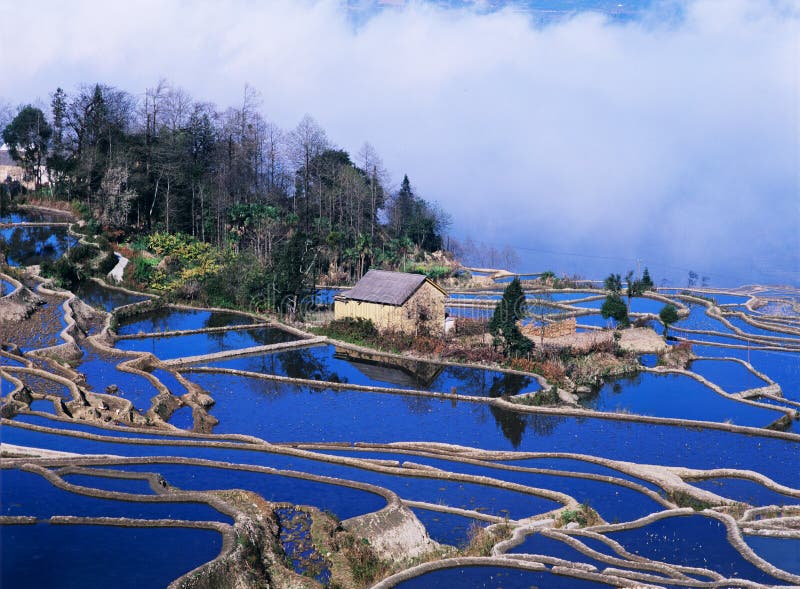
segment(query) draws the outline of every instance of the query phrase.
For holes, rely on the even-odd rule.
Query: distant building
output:
[[[12,159],[7,145],[3,144],[0,147],[0,183],[5,182],[9,177],[13,181],[18,181],[26,188],[30,190],[35,189],[35,181],[31,178],[27,178],[24,169],[16,162]],[[49,180],[46,169],[42,166],[42,185],[48,184]]]
[[[336,296],[334,302],[335,319],[352,318],[362,318],[371,320],[379,330],[393,330],[408,333],[417,333],[425,331],[435,334],[443,334],[445,327],[445,302],[448,296],[447,292],[438,285],[423,275],[377,270],[369,270],[352,289]]]

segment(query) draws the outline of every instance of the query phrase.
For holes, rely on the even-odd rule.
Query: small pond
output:
[[[180,519],[187,520],[232,522],[230,517],[221,513],[204,503],[154,502],[121,501],[88,496],[63,490],[53,485],[45,478],[37,474],[15,469],[3,469],[2,474],[3,483],[1,491],[3,516],[34,516],[38,518],[46,518],[56,515],[67,515],[93,517],[119,517],[153,519]]]
[[[173,336],[167,335],[118,340],[115,345],[118,349],[126,351],[149,352],[163,360],[167,360],[182,357],[202,355],[226,351],[293,341],[300,339],[295,335],[279,328],[267,327],[213,332],[205,332]]]
[[[699,382],[687,376],[672,374],[641,373],[633,376],[620,378],[606,382],[597,393],[580,401],[582,406],[604,412],[627,412],[640,415],[722,422],[730,422],[740,425],[763,427],[770,424],[782,416],[782,412],[753,406],[734,400],[726,398]]]
[[[432,391],[473,396],[498,397],[540,390],[539,382],[533,378],[486,369],[448,365],[382,356],[368,356],[331,345],[323,345],[261,355],[236,358],[212,363],[211,366],[292,377],[352,384]]]
[[[413,513],[425,527],[430,538],[437,542],[457,547],[466,546],[469,542],[471,530],[475,530],[487,526],[488,522],[455,514],[416,508],[412,508]]]
[[[77,239],[68,235],[67,228],[60,226],[48,227],[30,226],[27,227],[0,228],[0,238],[5,240],[8,247],[7,262],[10,266],[26,266],[40,264],[45,261],[56,261],[70,247],[74,247],[77,243]]]
[[[110,587],[125,589],[139,589],[143,587],[164,587],[182,575],[216,557],[222,548],[222,537],[217,531],[203,529],[177,528],[132,528],[92,525],[55,525],[40,523],[35,525],[8,525],[0,527],[3,540],[0,544],[3,565],[0,574],[0,585],[4,587],[28,587],[40,589],[103,589]],[[165,547],[181,547],[178,551]]]
[[[258,323],[257,320],[247,315],[224,311],[192,310],[164,307],[122,319],[116,331],[118,335],[133,335],[144,333],[191,330]]]
[[[395,584],[396,589],[429,589],[433,587],[450,587],[462,589],[529,589],[533,587],[545,587],[549,589],[583,589],[613,587],[610,585],[544,571],[531,571],[508,567],[474,566],[468,567],[441,569]]]
[[[766,386],[768,383],[748,370],[745,366],[737,362],[718,360],[694,360],[687,368],[721,387],[727,392],[732,393],[740,392],[748,389]]]
[[[694,486],[706,490],[735,501],[746,503],[755,507],[770,505],[800,505],[800,497],[793,497],[775,492],[756,482],[745,479],[729,477],[690,482]]]
[[[618,542],[630,552],[648,559],[677,565],[708,568],[728,578],[740,578],[764,584],[777,584],[775,579],[746,560],[728,541],[726,527],[720,521],[708,516],[697,514],[686,516],[671,516],[662,518],[640,528],[610,533],[606,535]]]
[[[95,307],[99,307],[108,312],[117,307],[147,300],[149,297],[131,294],[120,290],[105,287],[91,280],[87,280],[80,283],[73,291],[79,298],[89,305]]]
[[[744,534],[743,538],[756,554],[780,569],[800,576],[800,538],[787,538],[750,535]]]

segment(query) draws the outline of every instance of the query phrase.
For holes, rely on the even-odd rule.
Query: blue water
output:
[[[37,209],[23,209],[18,211],[10,212],[0,216],[0,223],[61,223],[70,222],[71,216],[67,213],[60,213]]]
[[[105,287],[93,281],[88,280],[80,283],[73,291],[83,301],[93,307],[100,307],[109,312],[117,307],[147,300],[148,297],[141,295],[134,295],[121,291]]]
[[[773,298],[798,301],[796,300],[800,300],[800,293],[796,290],[770,289],[758,292],[754,295],[760,298]]]
[[[697,355],[720,357],[735,357],[747,361],[758,370],[768,375],[781,386],[785,398],[800,400],[800,352],[767,351],[727,348],[711,346],[696,346],[692,347]]]
[[[77,432],[88,433],[120,438],[149,439],[184,440],[193,439],[183,436],[163,436],[159,434],[158,430],[154,430],[151,435],[130,431],[124,428],[118,429],[113,429],[103,428],[89,424],[81,420],[65,421],[60,421],[53,418],[22,414],[15,417],[15,422],[23,423],[45,427],[57,428],[71,432]]]
[[[154,376],[164,385],[169,389],[172,395],[177,396],[183,396],[187,391],[186,389],[171,371],[163,369],[155,369],[150,373]]]
[[[586,589],[600,587],[611,587],[611,585],[548,572],[536,572],[506,567],[475,566],[471,567],[444,569],[427,573],[395,585],[396,589],[429,589],[433,587],[450,587],[462,589],[529,589],[533,587],[539,587],[551,589]]]
[[[281,329],[268,327],[221,332],[207,332],[184,335],[150,337],[120,340],[116,342],[116,347],[121,350],[143,352],[150,352],[162,360],[166,360],[186,356],[201,355],[251,347],[267,345],[298,340],[297,336]]]
[[[711,299],[718,305],[740,304],[743,305],[750,299],[750,295],[744,295],[725,293],[696,293]]]
[[[655,367],[658,362],[658,354],[643,354],[639,356],[639,360],[642,365],[648,367]]]
[[[144,587],[166,587],[169,583],[198,566],[215,558],[222,548],[222,537],[214,530],[177,528],[127,528],[108,526],[74,525],[53,525],[41,523],[34,525],[9,525],[0,527],[2,558],[3,565],[0,574],[0,585],[5,588],[29,587],[39,589],[104,589],[110,587],[130,589],[140,589]]]
[[[96,351],[92,347],[83,347],[84,354],[79,365],[74,369],[86,376],[86,381],[90,389],[100,393],[105,393],[108,385],[116,384],[119,390],[114,395],[129,399],[137,409],[146,410],[150,407],[151,400],[158,392],[154,385],[144,377],[139,375],[121,371],[116,368],[117,364],[131,358],[120,355],[116,357]]]
[[[8,358],[10,357],[0,355],[0,366],[25,366],[24,362],[20,359],[14,358]]]
[[[178,519],[204,521],[219,521],[232,523],[232,519],[204,503],[152,502],[121,501],[91,497],[66,491],[52,485],[43,476],[15,469],[3,469],[2,474],[2,486],[1,491],[3,516],[34,516],[38,518],[48,518],[54,515],[68,515],[92,517],[119,517],[153,519]]]
[[[461,547],[468,544],[470,529],[476,529],[489,525],[487,522],[453,514],[416,508],[412,508],[413,512],[425,527],[431,539],[437,542],[452,546]]]
[[[787,538],[771,537],[751,535],[743,535],[745,542],[753,549],[755,553],[775,566],[785,571],[795,574],[800,575],[800,538]]]
[[[328,454],[342,455],[366,458],[406,461],[431,466],[447,471],[487,477],[517,483],[531,487],[556,491],[569,495],[579,502],[589,504],[595,509],[608,521],[632,520],[663,509],[661,505],[642,493],[614,483],[560,475],[513,471],[490,466],[482,466],[422,456],[378,452],[370,453],[347,451],[335,451]],[[531,466],[545,468],[543,464],[528,464],[536,461],[514,461],[509,464],[515,466]],[[564,461],[566,468],[570,468],[577,461]]]
[[[642,313],[657,314],[662,310],[666,303],[659,300],[638,297],[631,298],[630,313]],[[598,300],[572,303],[572,306],[582,308],[595,309],[599,310],[605,302],[603,298]],[[627,304],[627,298],[623,297],[624,302]]]
[[[448,298],[458,301],[482,302],[487,301],[496,302],[502,299],[502,294],[472,293],[451,293]]]
[[[137,479],[117,478],[97,475],[79,474],[66,474],[61,477],[67,482],[76,485],[110,491],[150,495],[154,494],[148,480],[144,479]]]
[[[479,320],[489,320],[493,315],[495,309],[485,309],[473,307],[446,307],[446,313],[451,317],[458,317]]]
[[[707,490],[732,500],[747,503],[753,506],[776,505],[800,505],[800,497],[794,497],[778,493],[767,488],[756,482],[745,479],[733,478],[719,478],[693,482],[693,486]]]
[[[218,386],[214,396],[219,400],[212,414],[226,404],[225,397],[243,396],[250,403],[246,412],[239,411],[235,405],[225,410],[233,413],[241,433],[261,432],[269,440],[394,442],[399,441],[427,441],[459,444],[488,449],[545,452],[589,453],[612,459],[695,468],[738,468],[754,470],[789,486],[800,486],[800,473],[784,467],[794,462],[800,449],[799,442],[711,430],[598,419],[516,413],[478,404],[367,393],[326,393],[277,387],[265,387],[262,381],[232,378],[219,380],[217,376],[203,375],[206,386]],[[66,451],[128,455],[163,455],[209,457],[237,462],[263,459],[261,453],[249,453],[245,450],[122,445],[33,432],[8,425],[1,434],[6,442]],[[236,422],[229,429],[237,432]],[[231,387],[224,397],[225,387]],[[245,394],[252,385],[255,389]]]
[[[494,282],[498,284],[506,284],[512,282],[516,278],[522,281],[529,280],[533,280],[537,278],[541,274],[520,274],[522,275],[507,276],[495,279]]]
[[[745,367],[737,362],[708,360],[695,360],[690,363],[689,369],[723,388],[727,392],[734,393],[753,388],[766,386],[767,382],[756,376]],[[731,357],[736,356],[731,353]]]
[[[311,533],[312,517],[308,512],[291,507],[284,507],[275,510],[280,526],[280,540],[285,555],[291,562],[292,567],[296,573],[313,578],[322,585],[327,586],[331,576],[328,562],[314,547]]]
[[[245,489],[260,494],[266,501],[283,502],[313,506],[321,510],[330,510],[342,520],[380,510],[386,506],[386,500],[381,496],[371,492],[339,485],[286,476],[201,466],[165,464],[113,466],[114,470],[125,470],[135,472],[157,472],[163,476],[170,485],[184,490]]]
[[[721,522],[711,517],[697,514],[686,516],[669,516],[637,529],[609,533],[606,535],[622,544],[629,552],[654,560],[678,565],[709,568],[726,577],[747,579],[756,582],[768,584],[776,583],[775,579],[744,559],[741,555],[727,540],[727,530]]]
[[[800,335],[778,332],[758,327],[751,325],[739,317],[729,317],[731,316],[725,318],[733,325],[746,334],[786,338],[797,340],[800,340]]]
[[[4,239],[8,245],[7,263],[11,266],[24,266],[40,264],[44,261],[55,261],[69,248],[77,244],[77,239],[68,235],[66,227],[21,227],[0,229],[0,238]]]
[[[688,304],[690,315],[681,319],[673,325],[676,327],[689,329],[715,331],[723,333],[732,333],[728,327],[720,321],[706,314],[706,307],[700,304]]]
[[[475,396],[498,397],[539,390],[539,382],[532,378],[492,370],[421,362],[404,361],[402,365],[392,365],[390,358],[363,360],[348,354],[348,350],[330,345],[324,345],[269,354],[237,358],[212,363],[211,366],[261,373],[333,382],[407,389],[415,389]]]
[[[579,562],[593,565],[600,571],[612,565],[610,565],[586,555],[578,550],[559,540],[548,537],[538,533],[533,533],[528,535],[522,543],[508,551],[510,554],[533,554],[549,556],[575,562]],[[582,536],[576,539],[582,541]]]
[[[179,428],[187,430],[192,430],[194,426],[193,411],[191,407],[187,406],[183,406],[178,409],[170,416],[169,421],[170,424]]]
[[[541,298],[545,300],[552,300],[557,302],[561,302],[575,300],[579,300],[587,297],[598,296],[598,293],[589,291],[570,291],[568,292],[560,291],[554,292],[543,292],[545,293],[535,292],[527,293],[527,299],[530,301],[537,298]]]
[[[14,285],[10,282],[2,279],[0,279],[0,296],[4,296],[11,293],[15,289]]]
[[[581,406],[604,412],[615,412],[626,411],[634,414],[721,422],[729,421],[736,424],[763,427],[781,417],[784,413],[773,410],[756,407],[723,397],[701,383],[685,375],[641,373],[634,376],[609,381],[594,396],[581,399]]]
[[[30,405],[30,409],[33,411],[37,411],[55,414],[55,409],[52,401],[46,400],[34,400]]]
[[[579,325],[583,325],[606,328],[613,327],[616,322],[612,319],[605,319],[599,314],[593,314],[589,315],[585,315],[576,317],[576,323]]]
[[[192,330],[216,327],[253,324],[259,321],[249,316],[231,312],[196,310],[187,310],[165,307],[160,309],[150,311],[121,320],[116,332],[120,335],[133,335],[141,333],[149,333],[165,331]]]

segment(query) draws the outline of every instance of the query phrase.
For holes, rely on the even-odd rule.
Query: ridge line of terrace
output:
[[[313,346],[327,341],[327,337],[322,336],[288,342],[286,342],[224,351],[208,354],[182,357],[170,360],[162,361],[163,364],[170,367],[177,367],[211,361],[234,358],[268,352]]]

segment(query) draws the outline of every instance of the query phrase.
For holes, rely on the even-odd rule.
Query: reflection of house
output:
[[[428,390],[444,368],[443,365],[427,362],[416,361],[411,359],[386,356],[379,356],[337,347],[334,356],[335,358],[345,360],[360,372],[373,381],[383,382],[402,387],[424,390]]]
[[[33,179],[26,178],[24,169],[16,162],[12,159],[7,145],[3,144],[0,147],[0,183],[5,182],[9,177],[13,181],[18,181],[24,186],[29,189],[35,189],[35,184]],[[42,168],[42,183],[45,184],[49,181],[47,175],[46,171]]]
[[[441,334],[445,327],[445,302],[448,295],[443,289],[423,275],[377,270],[370,270],[351,290],[336,296],[334,310],[336,319],[351,318],[362,318],[371,320],[378,329],[402,331],[408,333],[416,333],[426,331],[436,334]]]

